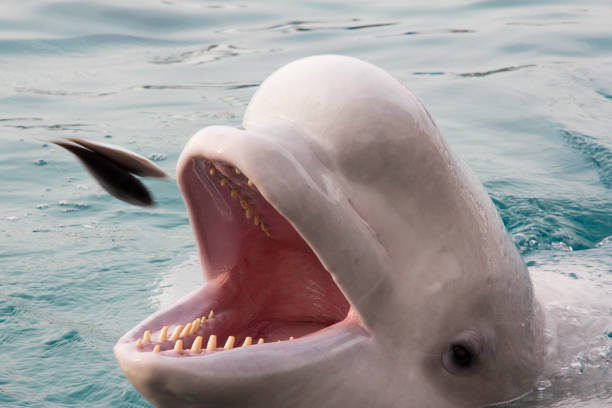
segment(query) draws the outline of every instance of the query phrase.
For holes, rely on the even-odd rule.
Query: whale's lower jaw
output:
[[[220,407],[224,408],[286,406],[305,408],[314,406],[321,407],[343,407],[345,402],[357,407],[362,401],[373,406],[385,399],[386,395],[377,394],[368,380],[372,373],[366,363],[373,348],[371,338],[363,335],[355,325],[340,323],[309,336],[289,342],[270,343],[227,351],[211,353],[200,361],[192,358],[161,361],[134,352],[125,344],[116,346],[115,353],[126,376],[132,384],[145,398],[158,407]]]
[[[152,345],[146,345],[141,350],[132,339],[161,314],[157,314],[125,335],[117,344],[114,351],[120,366],[133,386],[152,403],[160,407],[250,407],[269,406],[283,406],[292,402],[297,406],[311,406],[302,402],[300,394],[309,395],[316,391],[309,385],[308,381],[319,382],[323,372],[340,377],[350,374],[350,362],[357,362],[372,349],[372,338],[355,322],[348,319],[294,340],[242,346],[237,342],[237,347],[225,351],[220,344],[215,351],[203,350],[199,353],[194,353],[187,348],[181,355],[172,350],[155,353],[151,351]],[[181,307],[204,298],[208,288],[203,287],[180,301],[177,306]],[[326,406],[324,401],[319,401],[316,406]],[[331,385],[337,382],[326,376]],[[366,375],[366,370],[362,367],[359,371]],[[210,325],[215,326],[214,318]],[[361,383],[366,384],[365,378]]]
[[[254,184],[238,169],[225,162],[194,156],[184,168],[179,180],[192,217],[191,221],[199,248],[206,284],[167,309],[157,312],[124,335],[115,346],[115,355],[128,378],[145,397],[161,406],[181,406],[179,401],[192,402],[197,406],[225,406],[230,403],[219,390],[232,390],[233,394],[252,387],[265,386],[262,377],[299,375],[314,370],[323,360],[327,364],[340,354],[344,355],[370,341],[370,334],[361,326],[359,317],[311,249],[290,224],[261,195]],[[197,382],[197,386],[189,387],[190,382]]]

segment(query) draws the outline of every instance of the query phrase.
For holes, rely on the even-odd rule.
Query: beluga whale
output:
[[[530,392],[546,370],[552,345],[546,308],[541,305],[526,267],[486,191],[467,166],[453,155],[425,106],[397,80],[378,67],[351,57],[324,55],[300,59],[277,70],[261,84],[246,109],[242,126],[209,126],[196,133],[185,146],[177,165],[177,180],[187,207],[205,280],[203,286],[138,324],[119,339],[113,351],[128,380],[148,400],[158,407],[267,407],[320,408],[355,407],[474,408],[510,401]]]

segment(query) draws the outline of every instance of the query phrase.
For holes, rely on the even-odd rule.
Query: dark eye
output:
[[[442,362],[445,369],[452,374],[457,375],[469,375],[474,373],[475,367],[479,365],[484,350],[485,340],[482,335],[474,330],[467,330],[454,339],[443,353],[442,358]]]
[[[472,354],[469,349],[464,346],[460,344],[455,344],[451,346],[450,350],[452,362],[455,366],[463,368],[471,367],[473,358]]]

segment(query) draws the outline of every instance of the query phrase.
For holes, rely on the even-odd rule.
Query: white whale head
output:
[[[251,100],[241,128],[214,126],[200,130],[185,147],[178,164],[178,180],[187,205],[207,283],[169,309],[158,312],[121,337],[114,351],[128,378],[142,394],[156,405],[172,407],[449,407],[477,407],[513,399],[530,390],[543,366],[543,319],[526,268],[486,192],[467,167],[453,156],[426,109],[414,95],[381,69],[358,60],[340,56],[317,56],[296,61],[271,74]],[[216,317],[180,335],[184,353],[175,352],[177,340],[159,340],[163,326],[187,325],[214,309]],[[212,333],[221,342],[215,351],[188,351],[198,336],[203,336],[204,346]],[[220,348],[231,335],[238,346],[248,337],[263,338],[266,343],[224,350]],[[150,329],[152,342],[136,342]]]

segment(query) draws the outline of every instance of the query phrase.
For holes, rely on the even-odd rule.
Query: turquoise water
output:
[[[140,209],[117,201],[101,190],[71,155],[47,143],[52,138],[75,136],[119,144],[153,159],[171,175],[184,143],[201,127],[213,124],[238,124],[249,100],[259,83],[276,68],[296,58],[319,53],[340,53],[362,58],[388,70],[423,100],[456,153],[468,162],[485,185],[531,269],[547,268],[582,279],[590,277],[612,288],[612,122],[612,4],[602,1],[539,1],[373,2],[189,1],[1,1],[0,12],[0,254],[0,406],[44,406],[141,407],[150,406],[129,384],[114,361],[112,348],[118,337],[140,320],[202,282],[194,260],[195,248],[183,202],[174,181],[147,181],[159,204],[155,209]],[[515,407],[602,406],[612,399],[610,387],[588,390],[570,388],[534,393]]]

